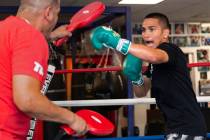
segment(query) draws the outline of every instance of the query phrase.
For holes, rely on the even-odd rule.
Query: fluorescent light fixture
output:
[[[165,0],[122,0],[118,3],[121,4],[157,4]]]

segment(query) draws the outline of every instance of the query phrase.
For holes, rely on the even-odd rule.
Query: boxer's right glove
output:
[[[134,85],[136,85],[140,86],[144,84],[144,82],[142,74],[142,60],[130,54],[128,54],[125,59],[123,63],[123,73],[131,80]]]

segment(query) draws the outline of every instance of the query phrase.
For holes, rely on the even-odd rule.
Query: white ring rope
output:
[[[133,99],[112,99],[96,100],[79,100],[63,101],[52,101],[56,104],[60,106],[66,107],[87,106],[104,106],[121,105],[126,105],[143,104],[154,104],[156,103],[155,98],[135,98]],[[204,96],[202,97],[197,97],[198,102],[210,102],[210,96]]]

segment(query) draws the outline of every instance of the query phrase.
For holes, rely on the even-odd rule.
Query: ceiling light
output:
[[[118,3],[121,4],[157,4],[165,0],[122,0]]]

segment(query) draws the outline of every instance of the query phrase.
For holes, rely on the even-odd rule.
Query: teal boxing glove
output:
[[[142,74],[142,60],[130,54],[128,54],[125,59],[123,63],[123,73],[131,80],[134,85],[138,85],[139,86],[143,85],[144,82]]]
[[[129,48],[131,44],[130,40],[122,39],[119,34],[114,31],[110,28],[103,26],[99,26],[92,31],[90,35],[90,39],[93,47],[98,50],[103,49],[101,48],[106,47],[118,50],[120,52],[125,55],[126,54],[128,53]]]

